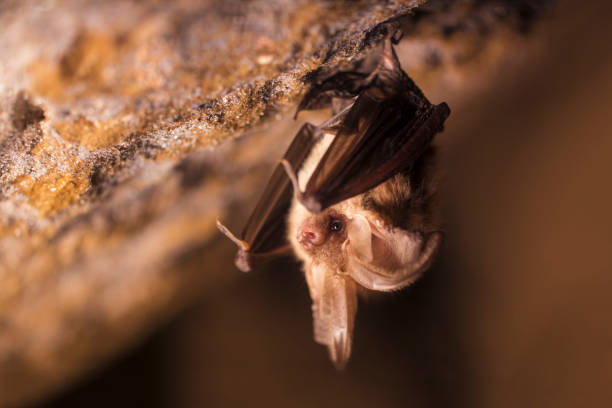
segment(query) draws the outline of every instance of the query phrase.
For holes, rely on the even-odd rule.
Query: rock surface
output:
[[[191,300],[239,275],[226,269],[234,249],[221,242],[214,226],[216,216],[239,228],[273,162],[280,156],[299,124],[290,119],[292,107],[314,77],[335,71],[366,54],[387,34],[390,24],[401,24],[406,36],[399,49],[405,68],[435,101],[451,90],[455,92],[488,83],[477,76],[493,62],[505,58],[539,8],[529,2],[505,3],[435,1],[414,9],[424,1],[204,1],[93,2],[70,0],[61,2],[11,1],[0,4],[1,47],[0,52],[0,406],[11,406],[38,398],[73,381],[82,372],[97,365],[174,315]]]

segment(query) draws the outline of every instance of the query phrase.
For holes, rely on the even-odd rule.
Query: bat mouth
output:
[[[307,229],[305,230],[300,229],[297,234],[296,239],[298,242],[305,250],[312,251],[316,248],[321,247],[325,242],[327,238],[322,232],[316,232]]]
[[[315,246],[312,242],[312,240],[308,238],[309,237],[304,235],[306,234],[299,234],[296,238],[298,242],[305,250],[312,251],[315,247]]]

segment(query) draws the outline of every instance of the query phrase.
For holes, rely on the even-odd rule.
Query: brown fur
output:
[[[441,227],[438,198],[438,179],[435,169],[436,154],[434,148],[429,148],[410,170],[400,173],[366,193],[363,198],[363,206],[380,214],[389,225],[393,225],[408,231],[412,231],[426,235],[435,231],[440,231]]]

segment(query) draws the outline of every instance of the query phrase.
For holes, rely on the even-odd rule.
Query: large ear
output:
[[[330,357],[337,369],[343,369],[351,354],[353,331],[357,306],[356,283],[347,276],[340,275],[323,263],[315,264],[311,263],[306,266],[306,277],[310,292],[312,303],[314,338],[316,342],[327,346]]]
[[[428,236],[410,232],[397,228],[390,228],[380,222],[370,223],[365,216],[358,215],[349,222],[348,229],[348,239],[344,246],[348,261],[348,273],[355,281],[366,288],[378,291],[391,291],[400,289],[414,282],[430,264],[441,243],[442,234],[436,231]]]

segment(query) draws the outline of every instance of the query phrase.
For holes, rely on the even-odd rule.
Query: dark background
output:
[[[287,262],[236,279],[209,295],[138,347],[41,407],[149,406],[154,407],[313,406],[522,407],[604,407],[612,400],[612,325],[610,321],[612,278],[611,188],[612,164],[612,60],[609,30],[610,5],[564,1],[535,31],[547,44],[517,65],[500,70],[492,84],[467,100],[462,94],[443,96],[454,110],[440,138],[447,177],[445,216],[448,222],[445,246],[433,268],[408,290],[359,303],[353,356],[345,371],[335,372],[323,348],[313,342],[307,288],[296,264]],[[238,273],[227,259],[227,274]]]

